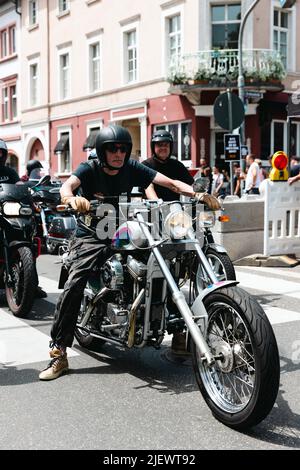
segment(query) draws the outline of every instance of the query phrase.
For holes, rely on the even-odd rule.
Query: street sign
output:
[[[224,129],[233,131],[232,130],[237,128],[241,125],[244,120],[244,116],[245,112],[244,109],[244,105],[241,100],[236,94],[230,92],[228,93],[226,92],[219,95],[216,99],[214,105],[214,117],[217,123]],[[228,95],[232,96],[231,97],[232,121],[232,128],[230,129],[229,103]]]
[[[241,145],[241,157],[245,159],[249,152],[248,147],[247,145]]]
[[[225,134],[224,137],[224,145],[225,157],[225,161],[229,162],[240,161],[240,136],[237,134]]]
[[[263,98],[263,93],[259,91],[253,90],[245,90],[245,97],[247,98],[251,98],[256,99],[258,100]]]

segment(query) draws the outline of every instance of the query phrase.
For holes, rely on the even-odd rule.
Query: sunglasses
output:
[[[106,149],[111,153],[117,153],[118,151],[118,150],[122,153],[126,153],[128,149],[126,145],[117,145],[112,143],[108,143],[107,145],[106,143]]]
[[[170,143],[171,142],[165,141],[161,141],[159,142],[155,142],[155,145],[159,147],[160,148],[168,146]]]

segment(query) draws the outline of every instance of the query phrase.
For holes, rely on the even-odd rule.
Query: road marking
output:
[[[239,271],[237,274],[237,281],[239,281],[242,288],[249,288],[271,293],[278,294],[295,298],[300,299],[300,284],[295,282],[289,281],[282,279],[271,277],[265,277],[254,274]]]
[[[235,266],[235,269],[237,273],[248,271],[253,274],[262,274],[267,273],[271,275],[272,276],[273,274],[278,276],[279,275],[283,277],[287,277],[299,282],[300,284],[300,272],[296,271],[294,272],[288,271],[286,270],[290,268],[285,268],[281,269],[272,267],[268,268],[259,267],[245,266]]]
[[[272,325],[296,321],[300,321],[300,312],[291,311],[286,309],[275,307],[268,305],[261,304],[261,305],[267,316],[269,320]]]
[[[58,289],[58,280],[53,280],[43,276],[39,276],[39,285],[48,293],[55,293],[57,294],[62,292],[62,289]]]
[[[40,362],[49,360],[49,337],[37,329],[26,324],[25,322],[2,309],[0,309],[0,363],[8,367],[13,367],[19,365]],[[78,356],[79,354],[71,349],[68,349],[68,356]]]

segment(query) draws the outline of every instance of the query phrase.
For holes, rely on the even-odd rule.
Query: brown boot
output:
[[[55,379],[59,377],[64,373],[68,371],[68,366],[67,353],[62,353],[61,349],[55,348],[49,351],[50,356],[52,359],[48,365],[47,368],[42,371],[39,375],[39,380],[51,380]]]

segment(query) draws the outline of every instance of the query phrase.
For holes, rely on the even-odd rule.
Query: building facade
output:
[[[10,1],[2,1],[0,4],[0,105],[0,138],[6,141],[8,149],[8,155],[7,164],[19,172],[22,164],[21,117],[20,108],[19,104],[20,80],[20,16],[17,12],[14,3]]]
[[[224,164],[223,136],[226,130],[219,127],[214,118],[213,107],[216,97],[230,88],[237,93],[238,47],[238,34],[242,17],[254,0],[43,0],[17,2],[21,12],[21,33],[22,52],[20,58],[22,135],[24,163],[31,158],[38,158],[58,177],[67,177],[79,162],[87,158],[87,151],[94,146],[95,135],[104,124],[115,123],[128,127],[133,139],[133,158],[149,157],[151,132],[159,128],[169,129],[175,138],[174,154],[189,167],[197,167],[200,157],[205,157],[210,164]],[[261,0],[247,20],[244,34],[243,51],[247,102],[245,128],[247,145],[250,151],[264,158],[273,152],[287,147],[286,120],[286,107],[288,96],[300,82],[300,37],[296,27],[300,20],[300,8],[298,0],[291,8],[282,9],[279,0]],[[292,129],[292,153],[300,154],[300,140],[299,125],[295,123]]]

